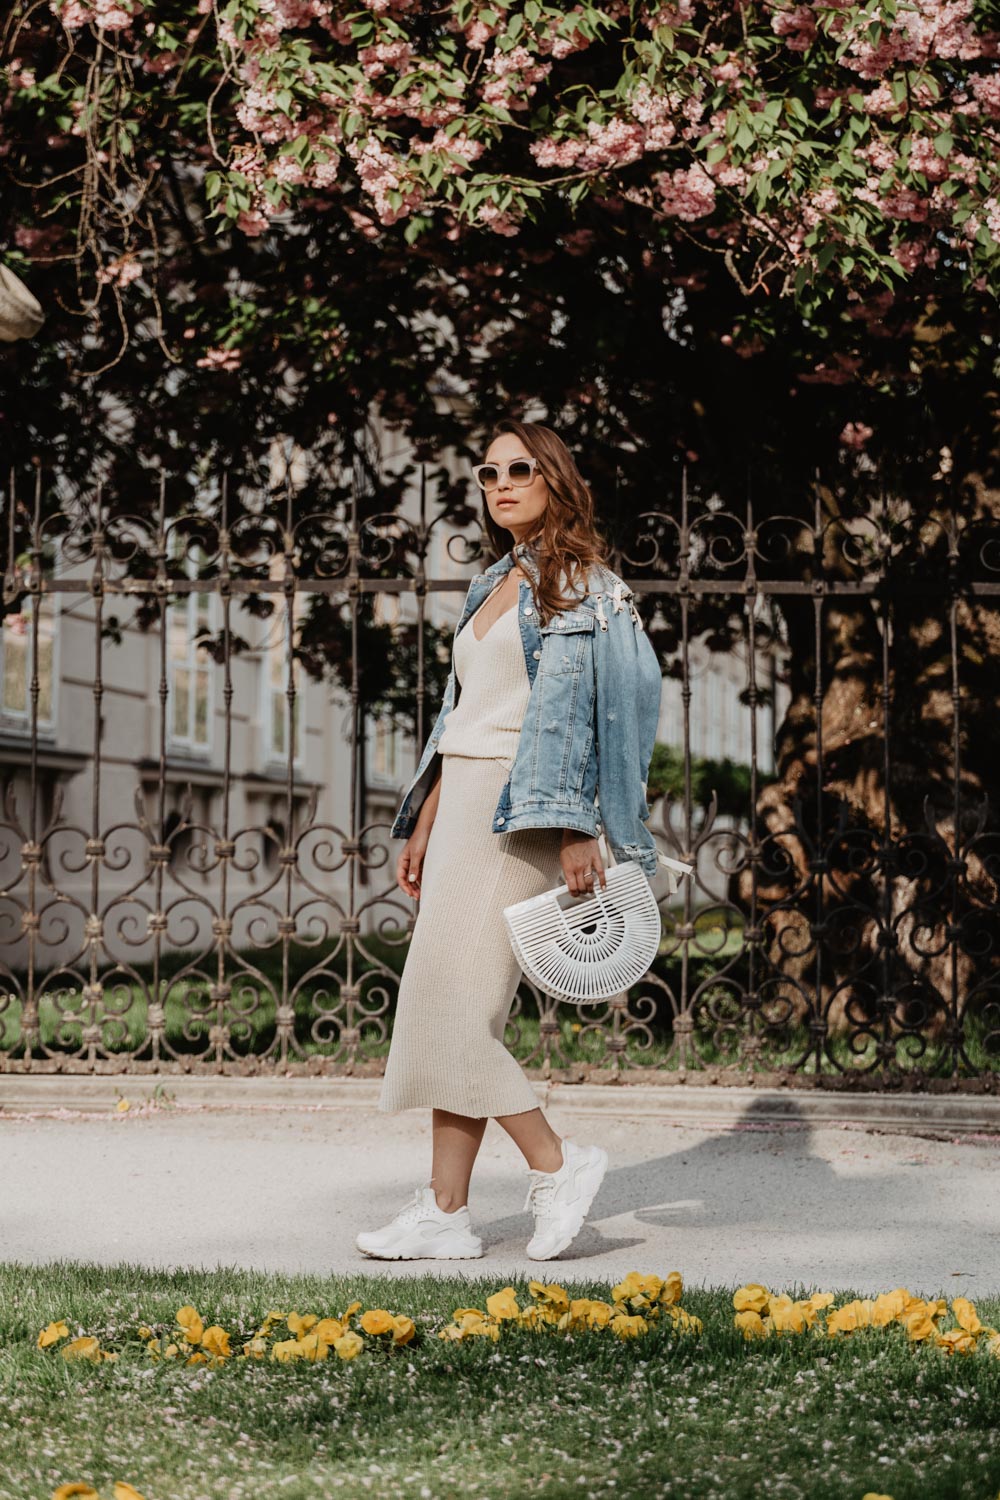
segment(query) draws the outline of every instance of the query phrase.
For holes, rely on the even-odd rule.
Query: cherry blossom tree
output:
[[[47,310],[45,335],[5,352],[0,382],[7,451],[22,465],[37,452],[76,476],[102,468],[129,508],[152,504],[148,466],[163,467],[180,506],[214,465],[238,480],[273,436],[328,455],[327,476],[362,466],[367,512],[393,509],[401,487],[366,464],[365,415],[376,404],[430,463],[447,445],[470,455],[494,414],[544,409],[582,457],[613,540],[631,549],[640,512],[675,514],[681,474],[742,516],[749,478],[758,527],[783,514],[812,523],[817,470],[824,524],[841,525],[880,488],[892,499],[886,535],[938,525],[951,505],[972,526],[997,526],[997,130],[1000,102],[995,8],[968,0],[807,4],[548,5],[304,0],[22,1],[6,27],[1,234],[9,260]],[[878,610],[862,597],[824,614],[819,639],[829,808],[840,799],[877,834],[886,824],[877,736],[856,734],[858,707],[879,699]],[[756,811],[772,833],[816,790],[813,601],[783,600],[793,707],[780,731],[778,776]],[[933,695],[933,713],[899,695],[891,826],[919,830],[924,791],[948,788],[947,695]],[[986,599],[963,601],[966,746],[962,795],[973,801],[996,786],[986,722],[996,695],[995,613]],[[913,678],[940,670],[937,553],[925,587],[897,603]],[[347,673],[346,631],[318,606],[304,646],[317,667]],[[743,627],[724,603],[699,600],[691,625],[719,650]],[[389,701],[402,658],[370,649],[372,701]],[[457,526],[474,520],[468,492],[441,475],[436,499]],[[654,627],[664,662],[676,661],[677,623],[669,614]],[[301,504],[343,505],[345,486],[329,476]],[[806,541],[770,568],[799,574],[811,565]],[[438,393],[462,392],[473,420]]]

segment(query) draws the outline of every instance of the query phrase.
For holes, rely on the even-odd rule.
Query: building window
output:
[[[211,635],[213,598],[210,593],[192,593],[169,603],[167,610],[167,719],[169,739],[175,747],[205,753],[211,745],[213,687],[214,683],[213,662],[208,650],[197,642],[199,635]]]
[[[400,755],[399,732],[391,719],[385,716],[381,716],[372,724],[370,774],[374,781],[396,784],[400,774]]]
[[[292,763],[301,768],[304,758],[304,707],[303,676],[298,659],[291,657],[292,681],[295,691],[293,723],[289,724],[288,673],[291,650],[288,639],[288,618],[283,600],[268,622],[268,632],[263,651],[263,669],[264,701],[262,713],[267,757],[273,761],[287,762],[290,737]],[[305,609],[304,596],[296,594],[293,600],[293,641],[297,636]]]
[[[37,725],[40,730],[52,732],[54,725],[56,611],[53,596],[32,596],[25,599],[20,612],[5,615],[0,636],[0,672],[2,676],[2,715],[5,727],[16,732],[29,732],[31,724],[30,684],[36,669],[39,682]],[[38,610],[37,665],[35,661],[34,614]]]

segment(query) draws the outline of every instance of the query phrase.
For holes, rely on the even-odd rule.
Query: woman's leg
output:
[[[467,1204],[469,1185],[474,1164],[487,1123],[487,1118],[474,1118],[434,1107],[432,1114],[433,1145],[431,1182],[438,1206],[443,1212],[450,1213]]]
[[[562,1139],[552,1130],[541,1109],[537,1108],[521,1113],[497,1117],[497,1122],[510,1136],[521,1151],[531,1169],[547,1173],[558,1171],[563,1164]]]

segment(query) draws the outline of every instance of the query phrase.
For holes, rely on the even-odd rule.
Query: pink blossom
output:
[[[839,440],[843,446],[859,451],[863,449],[873,435],[874,429],[863,422],[847,422],[839,435]]]
[[[970,86],[977,101],[984,111],[993,119],[1000,119],[1000,75],[995,74],[987,75],[973,75],[970,80]]]
[[[36,79],[34,70],[22,67],[20,60],[15,59],[9,64],[8,73],[8,81],[12,89],[16,91],[25,90],[34,87]]]
[[[426,190],[423,183],[406,179],[406,165],[400,158],[395,156],[372,136],[363,142],[355,139],[348,142],[346,149],[354,161],[362,185],[373,199],[378,218],[385,225],[391,225],[401,218],[409,215],[423,200]],[[400,195],[401,201],[397,206],[391,203],[389,195],[394,192]]]
[[[885,213],[891,217],[906,219],[916,222],[926,221],[928,214],[928,204],[923,195],[913,189],[905,188],[883,198],[881,205]]]
[[[871,115],[877,115],[904,111],[907,107],[905,96],[901,102],[897,102],[889,84],[884,81],[864,96],[864,111]]]
[[[464,170],[482,155],[484,148],[483,143],[472,138],[463,132],[459,132],[449,137],[443,129],[438,129],[429,144],[429,149],[449,153],[460,158],[460,161],[449,161],[444,168],[446,175],[453,175]]]
[[[142,267],[138,260],[132,254],[126,253],[113,261],[109,262],[100,269],[97,275],[98,284],[115,284],[122,288],[142,276]]]
[[[477,221],[484,224],[494,232],[507,237],[515,236],[519,231],[519,226],[517,222],[509,213],[498,210],[495,205],[488,203],[482,203],[476,213]]]
[[[713,179],[697,164],[689,168],[656,174],[654,184],[661,197],[660,211],[685,221],[692,221],[709,215],[715,209],[715,187]]]
[[[67,30],[75,30],[87,24],[91,18],[89,6],[82,0],[66,0],[61,4],[56,0],[50,0],[50,8],[59,19]]]
[[[237,349],[226,349],[214,347],[207,350],[205,356],[196,361],[196,367],[216,370],[231,371],[237,369],[242,359],[242,351]]]
[[[464,34],[468,47],[473,50],[482,50],[495,32],[495,28],[491,29],[484,21],[478,19],[465,28]]]
[[[771,23],[772,29],[776,34],[785,38],[785,45],[789,50],[805,52],[815,39],[817,30],[816,15],[810,5],[797,5],[772,15]]]
[[[144,59],[141,65],[144,72],[155,74],[165,74],[178,65],[178,54],[170,51],[164,51],[153,57]]]
[[[121,30],[131,25],[134,19],[142,13],[141,0],[127,0],[132,9],[127,9],[117,0],[92,0],[94,24],[100,29],[108,31]]]
[[[358,59],[367,77],[372,79],[382,77],[388,66],[401,72],[406,70],[412,56],[412,48],[408,42],[401,40],[389,43],[380,43],[360,49]]]
[[[269,220],[266,214],[259,208],[243,211],[238,215],[237,226],[248,238],[260,237],[269,227]]]
[[[574,166],[584,146],[582,141],[569,137],[559,141],[549,137],[544,137],[529,144],[529,152],[541,167],[569,168]]]
[[[836,352],[833,356],[833,364],[829,364],[825,361],[820,361],[811,372],[798,374],[797,379],[804,384],[819,384],[842,385],[851,381],[862,363],[861,358]]]
[[[947,158],[939,155],[932,140],[925,136],[913,136],[910,141],[910,149],[908,161],[910,169],[924,175],[930,182],[940,182],[949,176],[949,168]]]

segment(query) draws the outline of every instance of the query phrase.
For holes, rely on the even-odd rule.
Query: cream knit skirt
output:
[[[507,774],[503,761],[443,754],[440,799],[425,855],[417,916],[401,978],[391,1043],[378,1108],[389,1113],[416,1107],[435,1107],[476,1118],[525,1112],[539,1106],[534,1091],[502,1038],[521,975],[502,916],[502,908],[563,883],[560,828],[514,830],[503,835],[492,832],[493,815]]]

